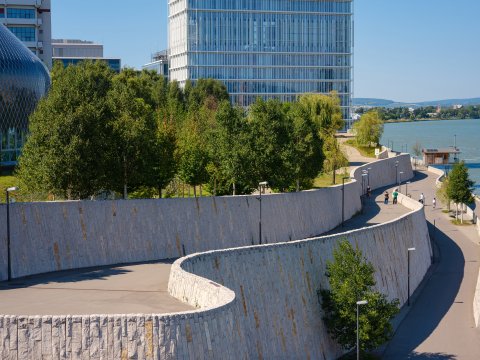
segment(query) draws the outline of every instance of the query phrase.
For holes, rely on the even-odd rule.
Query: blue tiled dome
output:
[[[14,35],[4,25],[0,24],[0,165],[15,165],[25,140],[28,128],[28,117],[34,110],[40,98],[47,93],[50,83],[50,78],[48,70],[38,57],[34,54]]]

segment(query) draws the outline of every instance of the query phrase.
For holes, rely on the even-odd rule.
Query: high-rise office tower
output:
[[[344,117],[349,125],[352,89],[353,60],[353,0],[169,0],[169,41],[170,79],[184,84],[187,79],[194,81],[200,78],[214,78],[226,83],[232,102],[242,106],[249,106],[257,97],[278,98],[283,101],[292,101],[302,93],[328,93],[335,90],[340,96]]]
[[[12,32],[51,69],[52,63],[51,30],[51,0],[0,0],[0,23],[2,23]]]

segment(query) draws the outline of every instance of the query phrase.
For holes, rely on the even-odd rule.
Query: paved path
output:
[[[395,219],[411,211],[411,210],[400,204],[392,204],[392,192],[397,187],[391,187],[389,186],[372,191],[372,194],[370,198],[364,197],[364,205],[362,213],[357,215],[349,220],[345,221],[344,226],[340,226],[329,232],[323,235],[337,234],[343,232],[369,226],[387,222]],[[388,191],[390,200],[388,204],[384,204],[384,191]],[[404,185],[400,190],[405,191]]]
[[[170,296],[167,291],[167,287],[171,264],[169,261],[127,266],[118,266],[60,272],[23,279],[9,283],[0,283],[0,313],[10,315],[60,315],[150,313],[166,313],[191,310],[191,307]]]
[[[480,331],[475,328],[473,314],[473,299],[478,273],[480,257],[479,248],[479,238],[473,226],[454,226],[440,207],[433,209],[431,202],[435,192],[435,175],[425,172],[420,172],[417,177],[417,181],[408,188],[413,198],[418,199],[421,192],[425,194],[427,201],[425,211],[432,235],[434,219],[437,227],[435,238],[438,261],[433,270],[431,277],[417,295],[417,299],[384,353],[384,359],[443,359],[476,360],[480,359]]]

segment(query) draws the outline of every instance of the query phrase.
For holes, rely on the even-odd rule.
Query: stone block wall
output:
[[[169,293],[199,308],[195,311],[163,315],[149,314],[22,317],[18,316],[0,316],[0,356],[7,359],[29,359],[46,358],[69,359],[205,359],[273,358],[288,359],[320,358],[333,360],[343,352],[330,338],[322,322],[322,313],[317,290],[328,287],[325,271],[326,260],[331,259],[336,242],[345,237],[363,251],[364,255],[376,268],[377,288],[391,299],[398,297],[403,305],[407,297],[406,273],[407,247],[417,247],[411,259],[411,281],[412,291],[418,286],[430,264],[431,248],[422,206],[417,202],[400,195],[399,201],[417,209],[391,222],[342,234],[282,243],[212,251],[191,255],[180,259],[173,264],[169,284]]]
[[[185,248],[186,254],[217,249],[259,244],[259,202],[255,196],[227,196],[189,199],[48,202],[40,203],[11,203],[11,229],[12,275],[16,277],[61,270],[181,257]],[[270,243],[300,239],[317,235],[336,227],[341,221],[341,185],[329,188],[294,193],[262,195],[262,243]],[[349,218],[359,211],[361,206],[355,182],[345,185],[345,218]],[[7,271],[6,231],[0,231],[0,281],[6,279]],[[6,219],[6,210],[4,204],[0,208],[0,219]]]

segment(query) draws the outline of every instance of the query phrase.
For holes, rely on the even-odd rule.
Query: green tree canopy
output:
[[[52,74],[52,86],[47,96],[41,100],[36,110],[30,118],[29,135],[21,156],[17,170],[19,176],[31,192],[43,191],[71,199],[79,199],[86,198],[105,186],[108,177],[109,159],[98,154],[110,153],[109,148],[111,144],[111,131],[108,124],[111,117],[111,110],[106,99],[112,83],[113,73],[103,62],[84,61],[77,66],[69,66],[65,68],[59,63],[55,64]]]
[[[330,334],[344,349],[349,350],[356,346],[356,301],[367,300],[368,304],[362,306],[359,319],[359,337],[362,350],[373,350],[390,339],[393,333],[390,321],[398,312],[399,300],[388,301],[385,295],[374,290],[375,283],[374,276],[374,266],[366,260],[359,249],[352,246],[348,240],[342,240],[333,252],[333,261],[327,261],[327,275],[331,290],[322,289],[321,293],[323,302],[324,320]]]
[[[458,208],[458,204],[470,204],[473,200],[473,196],[472,194],[474,183],[473,181],[469,179],[468,169],[463,161],[454,165],[448,176],[448,180],[446,189],[446,193],[447,197],[457,204],[457,210]],[[463,210],[462,212],[462,223],[463,221]]]
[[[361,119],[354,124],[353,128],[355,132],[357,144],[367,146],[377,146],[383,133],[383,121],[379,115],[378,111],[374,110],[366,113],[362,115]]]

